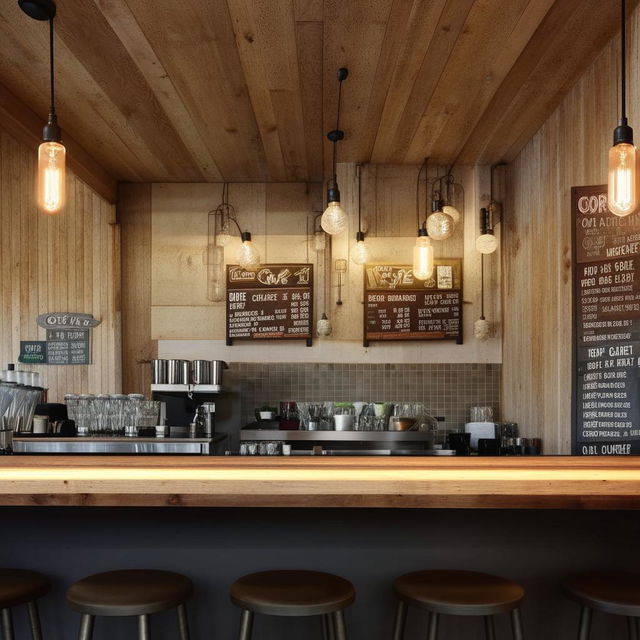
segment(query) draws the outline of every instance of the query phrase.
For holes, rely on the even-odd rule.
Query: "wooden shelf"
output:
[[[318,507],[478,508],[503,508],[640,509],[640,459],[626,457],[452,458],[250,457],[178,457],[58,456],[44,457],[15,455],[0,457],[0,505],[143,506]]]

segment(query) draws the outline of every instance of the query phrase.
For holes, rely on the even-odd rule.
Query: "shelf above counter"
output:
[[[151,384],[151,392],[178,393],[190,393],[194,394],[217,393],[221,393],[222,389],[221,385],[186,384]]]
[[[317,430],[311,431],[297,430],[250,429],[245,428],[240,431],[240,441],[260,441],[317,442],[427,442],[433,441],[433,436],[430,432],[410,431],[353,431]]]

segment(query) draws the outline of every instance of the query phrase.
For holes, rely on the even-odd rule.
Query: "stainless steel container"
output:
[[[186,360],[171,359],[167,361],[168,374],[167,372],[167,384],[189,384],[189,375],[190,363]]]
[[[200,384],[207,385],[212,384],[211,379],[211,361],[203,360],[195,360],[191,362],[191,382],[194,384]]]
[[[151,361],[151,384],[168,384],[168,360],[164,359],[155,359]]]
[[[219,360],[211,361],[211,377],[210,384],[217,385],[221,387],[223,383],[223,373],[224,369],[229,369],[228,364],[224,361]]]

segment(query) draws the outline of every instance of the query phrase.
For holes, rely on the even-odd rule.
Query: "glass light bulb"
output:
[[[490,254],[496,251],[498,244],[498,239],[492,234],[484,234],[477,237],[476,242],[476,249],[481,253],[486,254]]]
[[[451,205],[446,205],[442,208],[442,212],[448,215],[453,219],[454,225],[458,224],[461,218],[461,214],[457,208]]]
[[[236,258],[239,265],[246,270],[253,271],[257,270],[260,266],[260,256],[258,251],[250,240],[244,240],[238,250]]]
[[[347,215],[339,202],[329,202],[321,218],[321,227],[327,234],[334,235],[341,233],[347,229],[348,223]]]
[[[453,219],[447,214],[441,211],[434,212],[427,219],[426,224],[429,237],[434,240],[444,240],[450,237],[454,231],[455,225]]]
[[[626,216],[635,212],[638,207],[636,187],[636,148],[633,144],[621,143],[612,147],[609,152],[608,206],[610,211],[618,216]]]
[[[65,162],[66,150],[64,146],[57,142],[44,142],[39,146],[38,157],[38,190],[37,199],[39,209],[47,214],[57,214],[65,205]]]
[[[231,239],[231,235],[229,233],[227,229],[223,229],[217,233],[216,238],[216,245],[220,247],[224,247],[228,245]]]
[[[434,252],[431,240],[428,236],[418,236],[413,251],[413,274],[416,279],[421,280],[426,280],[432,276],[434,267]]]
[[[474,336],[477,340],[482,341],[486,341],[490,336],[491,328],[487,320],[483,318],[479,318],[474,324]]]
[[[370,258],[368,249],[365,244],[364,240],[357,241],[352,253],[351,257],[353,262],[358,265],[363,265],[369,262]]]
[[[322,337],[326,337],[330,335],[332,331],[332,326],[330,321],[324,313],[321,319],[317,321],[317,325],[316,329],[318,336]]]

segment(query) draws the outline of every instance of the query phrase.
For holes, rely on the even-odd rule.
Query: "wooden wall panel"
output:
[[[121,226],[122,276],[122,355],[123,389],[125,393],[149,393],[151,380],[149,361],[157,356],[157,342],[151,339],[151,207],[152,184],[120,184],[118,194],[118,219]]]
[[[56,216],[44,216],[37,211],[35,200],[36,155],[31,149],[0,129],[0,301],[0,365],[3,369],[8,362],[17,362],[20,340],[43,340],[45,331],[37,327],[36,318],[40,313],[60,311],[92,313],[102,323],[92,331],[92,364],[85,366],[39,366],[19,365],[23,369],[40,371],[49,390],[49,401],[61,401],[66,392],[119,392],[121,384],[120,361],[114,357],[120,342],[120,280],[119,231],[115,222],[115,208],[98,195],[72,173],[67,173],[68,202],[63,212]]]
[[[544,125],[508,167],[508,195],[503,232],[503,368],[502,401],[505,419],[518,421],[524,436],[543,436],[547,453],[569,453],[571,436],[571,308],[572,292],[571,269],[571,223],[570,190],[572,186],[602,184],[607,182],[607,156],[617,119],[618,63],[620,41],[618,36],[608,44]],[[638,126],[640,88],[637,83],[638,57],[631,59],[629,107],[630,125]],[[629,26],[630,51],[637,50],[640,11],[636,10]]]

